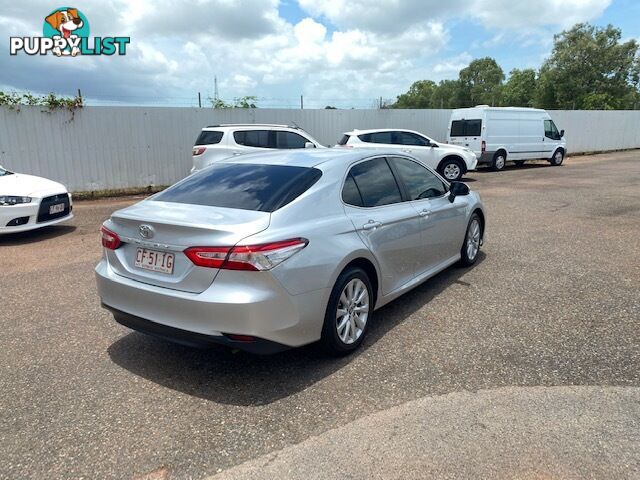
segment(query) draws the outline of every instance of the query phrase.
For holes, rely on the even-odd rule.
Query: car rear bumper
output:
[[[183,343],[199,343],[198,339],[211,343],[229,344],[229,335],[245,335],[257,338],[256,342],[262,345],[265,341],[278,344],[282,347],[296,347],[319,340],[324,317],[326,293],[325,289],[294,295],[289,294],[269,272],[246,272],[222,270],[212,284],[203,293],[189,293],[150,285],[118,275],[112,269],[104,258],[96,268],[98,293],[105,308],[113,311],[117,321],[137,330],[153,334],[159,328],[163,332],[157,335]],[[234,347],[250,350],[254,346],[241,342],[233,342]],[[185,335],[191,337],[192,342],[184,341]],[[247,275],[251,275],[251,282],[247,281]],[[131,318],[142,319],[135,322]]]
[[[191,347],[200,348],[208,348],[217,345],[223,345],[232,348],[237,348],[255,354],[273,354],[286,350],[291,347],[274,342],[262,339],[256,338],[250,341],[239,341],[224,335],[207,335],[177,328],[165,325],[141,318],[116,309],[102,303],[103,308],[109,310],[113,315],[115,320],[122,325],[136,331]]]

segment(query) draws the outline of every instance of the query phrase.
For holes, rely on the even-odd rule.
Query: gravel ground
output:
[[[209,351],[190,350],[121,328],[99,305],[92,271],[100,256],[98,227],[111,212],[136,200],[128,199],[77,202],[73,224],[0,239],[0,325],[2,329],[0,391],[0,478],[202,478],[282,449],[339,432],[360,432],[369,415],[394,415],[397,410],[417,405],[415,427],[409,422],[406,429],[427,437],[452,432],[452,452],[469,452],[478,436],[461,432],[459,419],[470,420],[480,405],[497,405],[519,428],[500,430],[500,442],[481,441],[474,461],[448,464],[434,456],[434,477],[483,478],[501,445],[507,445],[501,465],[525,465],[555,420],[571,433],[560,436],[566,455],[557,454],[553,478],[572,477],[561,472],[593,473],[594,478],[638,478],[640,401],[640,345],[640,151],[570,158],[559,169],[541,164],[497,172],[471,172],[467,184],[481,192],[488,210],[488,237],[479,261],[473,269],[451,268],[379,311],[362,351],[346,359],[325,359],[313,346],[268,357],[254,357],[220,348]],[[610,412],[592,425],[575,420],[595,412]],[[516,469],[508,478],[547,478]],[[602,444],[601,437],[623,447],[617,454]],[[316,461],[330,459],[332,450],[316,451]],[[421,430],[433,414],[439,415],[431,430]],[[546,417],[528,413],[534,397],[537,412],[550,412]],[[553,396],[540,393],[547,387],[557,387]],[[453,398],[450,409],[436,407]]]

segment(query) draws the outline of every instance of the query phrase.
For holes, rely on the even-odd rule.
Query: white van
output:
[[[521,166],[526,160],[537,159],[545,159],[555,166],[561,165],[567,150],[563,130],[559,131],[550,116],[545,110],[529,108],[507,107],[490,107],[485,104],[472,108],[466,108],[453,110],[448,130],[448,143],[468,148],[475,151],[479,164],[489,164],[496,170],[503,170],[506,161],[512,161]]]

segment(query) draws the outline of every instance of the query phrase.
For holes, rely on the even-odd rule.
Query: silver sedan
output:
[[[468,266],[476,261],[485,230],[485,213],[479,195],[460,182],[448,183],[435,172],[410,156],[385,151],[330,151],[303,150],[254,154],[219,162],[134,205],[114,213],[101,229],[104,256],[96,268],[98,290],[103,306],[112,312],[117,322],[136,330],[189,345],[202,346],[221,343],[255,353],[268,353],[321,340],[330,353],[342,356],[361,346],[376,310],[456,262]]]

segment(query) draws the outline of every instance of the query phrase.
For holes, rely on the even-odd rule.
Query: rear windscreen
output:
[[[338,142],[337,144],[340,145],[346,145],[350,138],[350,135],[345,134]]]
[[[223,136],[223,132],[217,131],[202,131],[196,140],[195,145],[210,145],[220,143]]]
[[[310,188],[322,175],[320,170],[314,168],[280,165],[218,163],[194,174],[153,197],[153,201],[169,202],[239,209],[257,211],[272,212],[289,203]]]
[[[451,122],[450,137],[473,136],[480,136],[481,132],[482,120],[478,119],[472,119],[470,120],[455,120]]]

